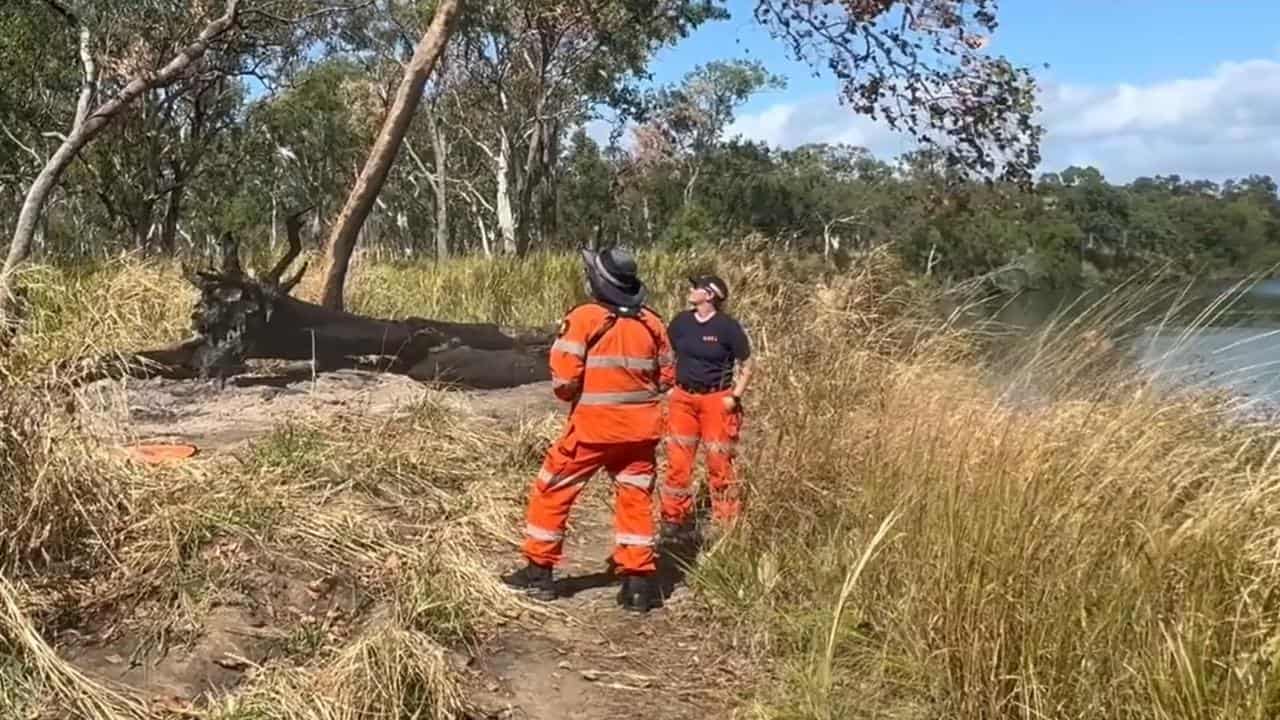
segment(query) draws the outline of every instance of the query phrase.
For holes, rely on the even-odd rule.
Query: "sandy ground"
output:
[[[663,608],[641,616],[622,612],[615,604],[617,585],[605,570],[612,540],[611,487],[598,476],[583,495],[571,519],[565,567],[560,570],[562,598],[547,606],[551,615],[531,614],[509,620],[485,644],[479,656],[457,659],[482,717],[560,720],[653,716],[677,720],[728,716],[732,689],[750,684],[746,665],[723,639],[709,634],[681,580],[678,559],[664,557],[663,578],[668,597]],[[303,369],[270,376],[244,377],[221,388],[212,382],[156,380],[101,381],[85,387],[78,394],[79,416],[86,430],[120,447],[137,441],[178,440],[195,444],[201,457],[229,451],[271,430],[283,420],[346,415],[387,416],[400,412],[434,394],[459,411],[507,423],[564,411],[545,382],[498,390],[440,392],[401,376],[350,370],[311,376]],[[222,608],[206,621],[196,642],[174,650],[161,666],[129,663],[130,647],[107,644],[73,653],[71,659],[88,671],[132,686],[153,697],[191,698],[207,690],[234,686],[247,664],[266,656],[272,643],[272,618],[246,608],[269,608],[271,613],[326,614],[350,612],[340,595],[287,568],[266,568],[249,585],[252,597]],[[496,541],[486,561],[497,574],[520,563],[515,550]]]

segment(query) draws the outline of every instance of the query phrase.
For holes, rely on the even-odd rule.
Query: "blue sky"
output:
[[[1035,69],[1042,87],[1043,122],[1047,129],[1044,171],[1074,163],[1098,165],[1111,180],[1126,181],[1143,174],[1174,173],[1217,180],[1260,172],[1280,177],[1280,2],[1269,0],[1004,0],[1000,9],[1000,27],[988,49]],[[784,46],[753,21],[751,0],[730,0],[731,20],[706,25],[677,46],[661,52],[653,68],[657,82],[674,82],[699,63],[725,57],[754,57],[789,80],[788,89],[758,95],[742,108],[732,132],[786,147],[809,141],[845,141],[868,146],[879,155],[892,156],[911,148],[910,142],[851,114],[835,102],[837,84],[828,74],[814,79],[808,66],[788,60]]]

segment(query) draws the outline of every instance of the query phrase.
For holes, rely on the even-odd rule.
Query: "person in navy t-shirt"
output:
[[[676,380],[668,410],[667,465],[661,496],[663,537],[670,540],[687,541],[692,540],[693,501],[692,472],[699,444],[707,449],[708,484],[711,490],[713,522],[720,527],[733,523],[740,512],[741,502],[733,465],[742,419],[741,401],[751,376],[751,343],[741,324],[722,309],[730,294],[727,284],[717,276],[690,277],[689,310],[677,314],[668,325],[668,333],[675,356]]]

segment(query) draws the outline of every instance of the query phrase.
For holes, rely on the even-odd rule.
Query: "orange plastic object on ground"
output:
[[[141,443],[128,447],[130,453],[143,462],[156,463],[185,460],[195,455],[197,451],[196,446],[184,443]]]

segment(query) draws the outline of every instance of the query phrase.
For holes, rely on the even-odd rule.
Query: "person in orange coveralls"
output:
[[[555,396],[572,404],[566,429],[546,455],[530,493],[522,551],[527,566],[502,577],[503,582],[544,601],[556,598],[553,569],[561,560],[567,517],[582,488],[598,469],[605,468],[615,487],[615,546],[612,561],[623,581],[617,602],[626,610],[645,612],[660,603],[656,585],[655,532],[652,510],[657,445],[662,435],[661,397],[674,382],[673,356],[662,318],[644,304],[647,289],[637,275],[636,261],[625,250],[613,249],[600,253],[582,250],[592,300],[572,309],[563,320],[549,359]]]
[[[751,376],[751,346],[742,325],[721,309],[729,294],[728,285],[717,276],[690,277],[689,309],[671,320],[667,331],[676,356],[676,386],[671,395],[668,409],[667,464],[661,495],[662,539],[685,543],[694,542],[692,473],[698,445],[706,447],[708,476],[712,502],[713,529],[719,531],[732,524],[740,513],[739,483],[734,473],[734,463],[742,416],[741,399]]]

